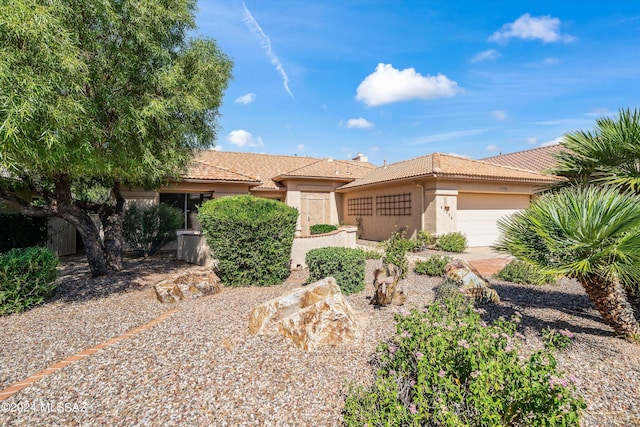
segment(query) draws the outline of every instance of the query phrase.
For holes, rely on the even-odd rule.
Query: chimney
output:
[[[387,161],[385,158],[383,161],[383,168],[386,169],[387,167]]]
[[[362,153],[359,153],[351,160],[363,162],[368,162],[368,157],[363,155]]]

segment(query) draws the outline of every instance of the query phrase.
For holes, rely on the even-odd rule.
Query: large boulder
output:
[[[222,288],[218,277],[211,270],[203,270],[201,271],[192,271],[180,274],[170,279],[162,281],[155,285],[156,296],[161,303],[175,303],[184,299],[191,299],[213,294],[220,292]]]
[[[382,265],[374,271],[374,280],[373,284],[374,288],[374,295],[371,301],[372,304],[380,306],[385,306],[390,304],[401,305],[406,301],[406,294],[401,290],[397,289],[401,274],[401,270],[392,264],[387,265]]]
[[[454,259],[445,266],[445,280],[455,284],[460,292],[469,298],[485,302],[491,302],[496,304],[500,304],[500,299],[496,291],[490,288],[489,284],[476,269],[464,260]]]
[[[254,335],[267,335],[280,334],[289,338],[299,347],[306,350],[311,350],[323,344],[335,345],[345,342],[353,342],[363,338],[363,331],[359,317],[342,294],[338,285],[332,276],[301,288],[296,289],[278,298],[272,299],[253,308],[249,317],[249,330]]]

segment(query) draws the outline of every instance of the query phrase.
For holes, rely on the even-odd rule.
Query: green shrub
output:
[[[0,213],[0,253],[8,251],[14,248],[21,248],[33,246],[45,246],[47,239],[47,218],[41,218],[31,217],[16,213]]]
[[[543,272],[531,264],[517,260],[513,260],[494,276],[498,279],[514,283],[540,285],[557,283],[556,277],[552,274]]]
[[[566,376],[557,367],[555,352],[565,347],[570,332],[543,333],[544,347],[527,355],[520,353],[521,334],[515,331],[521,316],[516,312],[511,321],[499,320],[489,325],[482,321],[479,312],[459,295],[440,303],[431,304],[425,313],[414,310],[408,317],[397,315],[397,333],[392,340],[379,345],[375,361],[377,368],[375,383],[371,387],[351,386],[344,407],[344,423],[348,426],[378,425],[411,426],[579,426],[580,411],[586,407],[581,397],[576,394],[576,378],[571,375]]]
[[[316,224],[310,226],[310,234],[312,235],[329,233],[338,229],[338,227],[334,225],[326,224]]]
[[[307,254],[305,260],[309,270],[309,282],[313,282],[331,276],[335,278],[338,285],[344,294],[349,294],[361,291],[365,288],[365,251],[358,249],[339,247],[325,247],[310,250]]]
[[[427,250],[430,246],[434,244],[435,240],[434,236],[428,232],[422,230],[418,231],[416,236],[415,243],[414,252],[417,252]]]
[[[282,202],[246,195],[217,198],[204,203],[199,209],[198,218],[214,258],[218,261],[215,270],[223,284],[231,286],[268,286],[280,283],[290,275],[290,257],[298,213],[297,209],[288,206]]]
[[[437,249],[442,251],[456,253],[463,253],[467,246],[467,239],[462,233],[458,232],[451,232],[438,237],[435,245]]]
[[[381,245],[385,252],[383,258],[383,263],[386,265],[392,264],[399,268],[401,272],[401,278],[405,278],[409,269],[407,257],[406,258],[407,253],[413,250],[414,246],[414,242],[406,238],[406,230],[403,229],[398,231],[393,232],[389,238],[381,243]]]
[[[384,255],[379,251],[375,249],[366,249],[368,250],[364,250],[365,258],[366,259],[368,260],[373,259],[381,259]]]
[[[414,271],[418,274],[422,275],[437,276],[443,276],[445,271],[444,270],[445,266],[450,262],[452,258],[447,256],[442,256],[436,255],[430,257],[423,261],[417,261],[414,267]]]
[[[166,244],[176,239],[176,230],[182,227],[184,219],[183,214],[180,210],[166,204],[162,203],[158,205],[139,206],[134,203],[128,207],[125,212],[123,224],[123,237],[131,249],[140,255],[145,256],[150,256],[155,254]]]
[[[53,252],[45,248],[39,247],[31,247],[29,248],[17,248],[0,255],[0,315],[23,311],[42,302],[54,293],[56,286],[56,267],[59,261]]]

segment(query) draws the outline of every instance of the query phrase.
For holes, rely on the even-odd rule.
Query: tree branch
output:
[[[0,189],[0,203],[10,208],[12,208],[26,215],[36,217],[53,217],[58,216],[57,211],[49,206],[34,206],[21,198],[4,190]]]

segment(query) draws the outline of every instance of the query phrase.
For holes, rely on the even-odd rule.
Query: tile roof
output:
[[[554,169],[557,164],[557,160],[552,155],[565,150],[562,146],[557,144],[552,146],[543,147],[495,156],[489,157],[481,160],[483,161],[499,165],[508,166],[538,172],[545,172]]]
[[[214,181],[229,182],[238,182],[247,183],[255,185],[259,185],[261,181],[254,177],[214,165],[208,164],[198,160],[195,160],[191,162],[186,178],[188,179]]]
[[[349,182],[355,179],[363,177],[376,167],[368,162],[336,160],[330,159],[319,159],[301,167],[282,174],[275,178],[276,181],[287,178],[308,177],[342,180]]]
[[[458,156],[439,153],[434,153],[429,155],[395,163],[375,169],[362,178],[342,186],[340,190],[387,182],[428,176],[439,177],[503,180],[508,181],[540,183],[549,183],[557,181],[557,177],[546,174],[524,170],[506,166],[497,165],[478,160],[474,160]]]
[[[324,159],[308,157],[216,151],[210,150],[202,150],[197,155],[185,178],[218,181],[233,181],[238,182],[240,177],[244,178],[241,182],[260,183],[253,189],[264,190],[280,189],[284,187],[278,181],[288,178],[316,178],[333,179],[348,181],[364,176],[366,172],[375,168],[375,166],[367,162]]]

